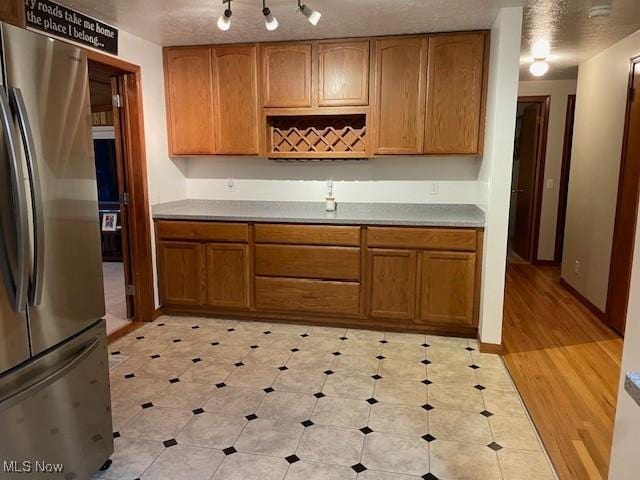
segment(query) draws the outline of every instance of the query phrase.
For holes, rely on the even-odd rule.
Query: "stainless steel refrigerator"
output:
[[[113,451],[107,352],[101,255],[96,179],[92,145],[87,60],[82,49],[24,30],[0,23],[1,34],[0,117],[0,327],[0,479],[88,479],[106,461]],[[64,469],[61,473],[45,473],[42,469]]]

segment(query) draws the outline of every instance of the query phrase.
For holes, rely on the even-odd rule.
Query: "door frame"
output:
[[[110,67],[117,72],[123,102],[121,116],[123,152],[122,158],[125,178],[129,196],[128,222],[131,257],[132,282],[135,290],[134,299],[135,322],[148,322],[154,320],[156,313],[155,309],[151,234],[150,211],[148,190],[141,80],[141,67],[108,55],[85,49],[88,60]]]
[[[620,214],[624,199],[622,192],[622,182],[625,177],[627,160],[628,146],[631,134],[630,125],[632,109],[632,105],[637,88],[633,88],[634,82],[635,69],[640,67],[640,53],[630,59],[629,79],[628,83],[625,116],[625,123],[623,137],[618,185],[615,217],[610,264],[607,298],[605,314],[606,323],[620,334],[624,336],[624,326],[621,332],[611,324],[611,313],[613,301],[612,291],[620,286],[615,283],[613,272],[614,261],[619,255],[620,250],[616,248],[616,243],[623,242],[630,242],[632,246],[632,257],[630,263],[633,259],[633,254],[637,224],[634,224],[632,228],[621,219]],[[631,277],[631,269],[627,278],[624,278],[627,302],[629,297]],[[635,200],[635,210],[636,214],[632,217],[637,219],[637,211],[639,207],[640,198]],[[627,307],[625,309],[625,316],[626,318]],[[640,183],[640,177],[636,180]]]
[[[576,96],[574,93],[567,96],[567,102],[563,148],[559,192],[558,208],[556,226],[554,261],[555,265],[560,265],[562,260],[564,241],[564,233],[566,222],[566,217],[571,160],[575,114]]]
[[[536,103],[540,105],[539,131],[538,146],[533,187],[533,208],[531,219],[529,257],[530,263],[534,265],[547,263],[548,262],[538,260],[538,253],[542,200],[544,189],[544,173],[546,161],[547,140],[548,132],[550,104],[551,95],[542,95],[540,96],[519,96],[516,103]]]

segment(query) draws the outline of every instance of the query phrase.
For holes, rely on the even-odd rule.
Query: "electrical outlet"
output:
[[[431,182],[429,186],[429,194],[432,195],[439,195],[439,183],[437,182]]]
[[[574,273],[577,275],[579,275],[580,271],[580,261],[578,260],[576,260],[574,264]]]
[[[227,183],[228,192],[229,191],[233,191],[235,186],[235,183],[233,178],[231,177],[229,177]]]
[[[547,189],[553,189],[554,187],[554,179],[550,178],[548,180],[547,178],[546,185]]]

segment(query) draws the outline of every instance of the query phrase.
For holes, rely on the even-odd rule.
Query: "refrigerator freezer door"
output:
[[[23,367],[0,378],[0,429],[3,439],[0,443],[0,458],[4,461],[2,479],[88,479],[97,471],[113,452],[112,429],[105,322],[101,320],[94,326]],[[52,465],[62,465],[64,470],[60,475],[36,472],[36,461]],[[31,472],[24,473],[28,466],[32,468]]]
[[[41,303],[28,309],[32,351],[34,355],[51,347],[80,331],[104,315],[104,301],[95,166],[92,146],[87,62],[84,52],[79,48],[30,32],[3,24],[3,49],[6,73],[6,87],[10,90],[17,88],[23,96],[26,115],[40,178],[40,185],[29,186],[34,189],[40,188],[43,208],[44,234],[43,248],[39,253],[44,261]]]

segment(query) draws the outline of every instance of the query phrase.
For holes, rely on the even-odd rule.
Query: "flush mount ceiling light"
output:
[[[549,56],[550,52],[550,45],[549,41],[545,40],[536,40],[532,45],[531,49],[531,53],[534,59],[543,59]]]
[[[279,25],[278,21],[273,15],[270,10],[266,5],[264,0],[263,1],[263,9],[262,11],[264,18],[266,28],[270,31],[273,31],[277,29]]]
[[[598,4],[600,5],[595,5],[590,8],[589,13],[589,18],[594,19],[605,17],[609,17],[612,12],[612,4]]]
[[[530,73],[535,76],[538,77],[545,75],[549,69],[549,64],[543,59],[537,59],[530,65],[529,69]]]
[[[231,25],[231,18],[232,14],[231,7],[231,0],[226,0],[226,2],[227,6],[224,12],[220,16],[217,22],[217,25],[220,30],[225,31],[229,30]]]
[[[305,16],[310,23],[315,26],[319,21],[322,15],[321,13],[313,9],[305,4],[301,4],[301,0],[298,0],[298,10],[301,14]]]

